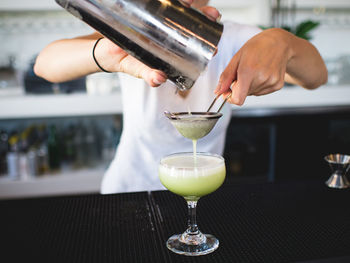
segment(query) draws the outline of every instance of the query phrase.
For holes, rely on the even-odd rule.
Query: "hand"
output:
[[[280,29],[269,29],[258,34],[246,42],[238,52],[234,56],[220,77],[219,83],[215,91],[216,94],[223,94],[224,97],[228,96],[232,89],[232,94],[228,101],[230,104],[242,105],[248,95],[256,95],[256,96],[268,94],[276,91],[282,88],[284,84],[284,80],[288,62],[293,55],[289,46],[289,38],[292,37],[290,33]]]
[[[126,73],[135,77],[144,79],[150,86],[155,87],[159,86],[167,80],[167,77],[165,73],[159,70],[153,69],[144,64],[140,61],[130,55],[111,41],[105,38],[98,43],[98,44],[95,50],[95,54],[96,58],[99,63],[105,70],[113,72],[121,72]],[[205,6],[198,9],[202,12],[210,19],[214,21],[220,17],[220,14],[214,7]],[[196,0],[184,0],[182,1],[186,6],[190,6],[196,2]]]
[[[121,72],[126,73],[135,77],[144,79],[151,87],[156,87],[166,81],[167,77],[165,73],[159,70],[153,69],[149,67],[134,57],[130,55],[107,38],[102,38],[99,42],[95,50],[95,55],[97,60],[102,67],[106,70],[112,72]]]

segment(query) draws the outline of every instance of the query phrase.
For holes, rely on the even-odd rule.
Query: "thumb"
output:
[[[165,73],[159,70],[156,70],[149,67],[145,65],[141,65],[143,66],[139,68],[139,72],[135,73],[137,74],[137,77],[144,79],[147,83],[149,85],[152,87],[157,87],[163,83],[167,80],[167,77]]]
[[[221,15],[217,9],[213,7],[209,6],[206,6],[199,8],[200,11],[208,17],[206,18],[208,18],[213,21],[217,21],[220,20],[221,16]]]
[[[118,71],[126,73],[135,77],[144,79],[148,84],[149,85],[153,87],[156,87],[165,82],[167,78],[166,74],[163,72],[149,67],[137,59],[131,56],[132,55],[127,55],[121,61],[119,65],[119,69]]]

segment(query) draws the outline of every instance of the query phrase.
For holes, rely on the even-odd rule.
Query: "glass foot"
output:
[[[197,256],[209,254],[217,249],[219,245],[219,240],[212,235],[208,234],[201,234],[201,241],[199,242],[188,242],[186,243],[182,241],[184,239],[183,234],[177,234],[179,235],[174,235],[170,237],[166,243],[168,249],[175,253],[188,256]]]

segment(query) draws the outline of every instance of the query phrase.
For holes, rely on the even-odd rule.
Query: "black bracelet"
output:
[[[95,49],[98,43],[102,38],[103,40],[103,37],[102,37],[98,39],[97,40],[95,43],[92,51],[92,55],[95,62],[98,67],[104,72],[109,73],[113,73],[109,71],[108,71],[101,67],[99,63],[98,63],[96,58],[95,55]]]

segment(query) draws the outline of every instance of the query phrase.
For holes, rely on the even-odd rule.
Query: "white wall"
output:
[[[269,0],[244,0],[246,1],[240,0],[210,0],[209,5],[216,7],[220,11],[223,20],[231,20],[240,23],[254,25],[262,25],[267,26],[269,23],[271,14],[270,9],[270,5]]]
[[[28,1],[14,0],[3,0],[0,4],[0,67],[7,64],[9,56],[16,56],[16,67],[22,69],[26,67],[31,58],[50,42],[60,38],[71,37],[92,32],[91,28],[61,8],[53,0],[49,6],[43,1],[38,1],[38,5],[22,5]],[[296,20],[301,21],[307,19],[313,19],[321,22],[321,26],[313,32],[313,37],[312,41],[326,60],[331,60],[343,55],[350,54],[350,1],[339,1],[342,3],[348,3],[349,7],[337,4],[334,9],[329,1],[313,1],[314,4],[310,6],[304,3],[312,2],[298,0],[297,2],[301,9],[297,11]],[[256,25],[268,25],[271,19],[270,0],[211,0],[210,4],[218,8],[222,15],[223,20],[232,20],[241,23]],[[325,6],[322,2],[329,3]],[[43,6],[42,10],[39,6]]]
[[[25,68],[33,57],[49,43],[55,40],[68,37],[73,37],[81,34],[85,34],[92,31],[91,28],[65,11],[18,11],[12,12],[6,11],[4,12],[0,12],[0,50],[2,51],[0,54],[0,66],[6,66],[9,56],[14,56],[15,58],[16,67],[20,69]]]
[[[49,4],[44,1],[40,1],[33,5],[29,5],[27,1],[15,0],[4,0],[0,5],[0,40],[1,38],[0,47],[2,51],[0,54],[0,66],[7,65],[9,56],[14,56],[16,61],[16,67],[20,69],[25,69],[31,59],[43,48],[49,43],[57,39],[68,37],[72,37],[91,32],[91,28],[64,10],[53,1]],[[269,13],[268,0],[248,0],[244,1],[240,0],[211,0],[210,4],[218,8],[222,14],[222,20],[229,19],[240,23],[257,24],[265,24],[269,22]]]

